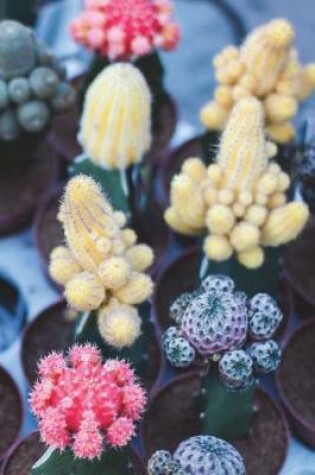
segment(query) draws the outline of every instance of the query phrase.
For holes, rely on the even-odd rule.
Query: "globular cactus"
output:
[[[126,218],[124,214],[113,209],[94,180],[87,176],[82,175],[72,178],[68,183],[60,209],[59,218],[63,226],[67,246],[58,247],[51,252],[50,273],[55,281],[65,287],[65,296],[70,306],[81,311],[88,311],[98,310],[98,326],[101,334],[109,344],[118,348],[131,345],[140,335],[140,320],[135,306],[145,301],[152,293],[153,285],[151,278],[143,272],[151,266],[154,257],[151,248],[145,245],[136,243],[137,237],[132,229],[125,228]]]
[[[217,364],[222,383],[230,390],[244,390],[252,386],[255,380],[255,375],[263,372],[247,347],[254,348],[259,342],[255,356],[262,353],[261,366],[265,365],[266,371],[270,360],[269,354],[276,344],[272,339],[282,320],[282,313],[274,300],[267,294],[261,293],[254,295],[250,300],[244,292],[240,292],[235,289],[234,281],[230,277],[222,275],[210,275],[202,281],[199,289],[191,293],[185,293],[177,298],[170,306],[170,315],[177,325],[168,328],[164,333],[162,339],[163,348],[168,361],[173,367],[182,368],[189,366],[198,359],[211,364]],[[270,362],[270,371],[274,370]]]
[[[181,173],[173,178],[171,185],[171,205],[165,213],[165,219],[169,226],[177,232],[189,235],[209,233],[204,242],[204,251],[208,258],[217,261],[227,260],[235,253],[240,263],[247,268],[256,268],[262,265],[264,258],[263,246],[275,247],[284,244],[297,237],[307,221],[309,212],[305,204],[297,202],[287,204],[285,194],[290,185],[289,175],[281,171],[279,166],[270,160],[276,153],[277,149],[274,144],[266,140],[264,132],[264,114],[262,104],[254,97],[247,97],[237,102],[232,111],[219,146],[216,162],[206,167],[199,159],[189,159],[184,163]]]
[[[151,146],[151,94],[145,79],[140,70],[128,63],[117,63],[106,68],[99,74],[90,86],[86,94],[79,135],[79,139],[87,156],[97,165],[107,169],[123,169],[140,161]]]
[[[0,140],[12,141],[18,139],[24,133],[37,133],[43,131],[49,124],[54,114],[65,111],[74,105],[76,98],[75,90],[65,80],[63,68],[57,59],[49,52],[45,46],[37,41],[30,29],[15,21],[2,21],[0,27]]]
[[[160,450],[153,454],[148,463],[148,475],[189,475],[212,475],[245,475],[245,466],[242,457],[234,447],[221,439],[206,435],[202,435],[192,437],[180,443],[173,455],[169,451]]]
[[[230,46],[223,49],[221,53],[215,57],[214,63],[216,78],[219,84],[214,93],[214,99],[201,110],[201,121],[207,128],[220,130],[224,129],[234,105],[244,97],[253,96],[260,100],[265,111],[264,119],[267,132],[271,139],[280,143],[287,143],[295,136],[295,130],[292,121],[297,113],[299,103],[311,94],[315,88],[315,65],[313,64],[304,67],[300,65],[294,45],[295,34],[293,26],[285,19],[275,19],[266,24],[259,27],[250,33],[241,47]]]
[[[268,341],[254,343],[250,345],[247,349],[248,353],[253,361],[255,371],[258,373],[267,373],[272,372],[276,370],[280,362],[281,358],[281,350],[277,342],[273,340],[266,340]]]
[[[71,24],[71,33],[76,41],[101,55],[113,60],[129,60],[149,54],[159,48],[166,50],[171,50],[175,48],[179,40],[179,29],[172,18],[172,7],[171,0],[101,0],[96,2],[86,1],[82,12]]]

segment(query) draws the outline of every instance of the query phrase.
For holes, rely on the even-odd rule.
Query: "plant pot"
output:
[[[144,419],[142,436],[147,458],[151,456],[156,450],[163,449],[173,452],[180,442],[192,436],[202,434],[202,418],[200,418],[200,397],[201,381],[200,372],[192,371],[173,379],[162,387],[152,400]],[[287,451],[289,436],[286,422],[280,409],[264,391],[257,390],[254,399],[255,406],[260,409],[253,417],[249,437],[231,441],[244,457],[247,471],[247,475],[274,475],[278,474],[285,459]]]
[[[17,438],[22,426],[23,412],[23,407],[20,393],[14,381],[4,368],[0,367],[0,423],[2,430],[0,440],[0,461],[4,459],[8,452],[8,451]]]
[[[304,323],[297,329],[289,339],[283,351],[282,360],[277,372],[277,384],[279,392],[294,433],[303,441],[315,449],[315,407],[314,403],[315,381],[314,351],[315,339],[315,321],[313,317],[311,320]]]
[[[169,309],[171,304],[180,294],[195,290],[200,286],[199,279],[200,253],[199,247],[192,247],[182,253],[168,265],[159,279],[155,287],[153,298],[152,308],[153,316],[162,332],[175,323],[169,318]],[[288,288],[283,281],[279,281],[279,287],[277,297],[278,302],[283,312],[284,317],[281,325],[277,332],[276,337],[280,337],[284,333],[292,307],[291,295]],[[256,292],[265,292],[263,286]],[[237,290],[244,290],[238,288],[236,285]],[[247,278],[251,279],[250,274]]]
[[[24,156],[22,161],[19,157],[8,155],[8,165],[0,170],[0,234],[7,234],[16,231],[29,223],[37,206],[41,199],[44,192],[56,179],[59,173],[59,159],[55,151],[51,146],[45,135],[38,142],[34,148],[30,147],[28,142],[22,141],[19,145],[18,153],[29,154]]]
[[[296,297],[295,299],[296,309],[301,316],[311,315],[315,313],[315,270],[314,266],[315,256],[315,249],[314,245],[315,233],[315,217],[311,216],[305,228],[298,238],[287,245],[284,260],[284,275],[292,288]]]
[[[53,351],[64,351],[72,344],[75,327],[75,322],[67,319],[67,305],[63,300],[43,310],[29,325],[24,332],[22,343],[21,354],[24,372],[31,387],[37,379],[37,367],[39,359]]]
[[[31,469],[35,462],[43,455],[46,450],[46,446],[41,442],[39,432],[34,432],[15,445],[8,456],[4,462],[1,472],[1,475],[28,475],[31,473]]]

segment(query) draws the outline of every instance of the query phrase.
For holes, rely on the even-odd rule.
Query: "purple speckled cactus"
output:
[[[154,454],[149,461],[148,466],[148,474],[151,475],[238,475],[245,475],[245,467],[243,459],[236,449],[228,443],[218,438],[206,435],[195,436],[188,439],[180,444],[173,455],[166,451],[159,451]]]

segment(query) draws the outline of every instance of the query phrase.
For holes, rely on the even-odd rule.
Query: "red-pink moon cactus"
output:
[[[131,367],[126,361],[108,360],[103,364],[100,352],[96,347],[88,344],[81,346],[73,346],[66,357],[59,353],[53,353],[40,361],[39,366],[39,380],[31,392],[30,401],[32,409],[39,421],[39,428],[42,439],[47,445],[60,450],[71,448],[77,458],[93,459],[100,456],[106,447],[122,447],[129,442],[135,431],[135,424],[143,413],[146,401],[145,391],[141,388]]]

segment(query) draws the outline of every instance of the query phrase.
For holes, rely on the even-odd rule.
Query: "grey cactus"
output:
[[[245,390],[253,384],[253,362],[251,357],[246,351],[242,350],[233,350],[224,354],[224,356],[220,359],[219,364],[219,370],[220,376],[226,387],[232,389],[241,390]]]
[[[192,437],[181,443],[176,450],[173,456],[187,475],[246,475],[244,462],[240,454],[233,446],[226,442],[215,437],[204,435]]]
[[[207,277],[202,281],[202,285],[201,286],[204,291],[209,292],[214,291],[233,292],[235,285],[234,286],[234,282],[230,277],[223,275],[219,274],[217,275],[211,275]]]
[[[15,21],[2,21],[0,25],[0,139],[9,141],[18,139],[24,133],[39,133],[47,127],[54,114],[67,110],[74,104],[76,97],[75,91],[65,80],[65,72],[63,67],[60,63],[48,50],[43,44],[37,41],[30,29]]]
[[[196,356],[195,350],[189,342],[180,335],[175,327],[170,327],[163,336],[163,347],[167,358],[171,365],[182,368],[190,365],[194,360]]]
[[[174,461],[170,452],[163,450],[159,450],[153,454],[148,463],[147,470],[148,468],[148,475],[181,475],[181,468],[178,462]],[[184,475],[183,470],[182,473]]]
[[[188,306],[192,300],[194,295],[191,293],[182,293],[171,305],[170,310],[170,317],[179,325],[181,321],[184,313]]]
[[[272,313],[257,311],[252,314],[249,320],[249,328],[250,336],[255,340],[265,340],[273,337],[281,322],[283,317],[279,309],[277,313]]]
[[[267,373],[272,372],[276,370],[280,362],[281,358],[281,350],[277,342],[273,340],[267,340],[269,341],[253,343],[247,350],[253,361],[255,371],[259,373]]]

